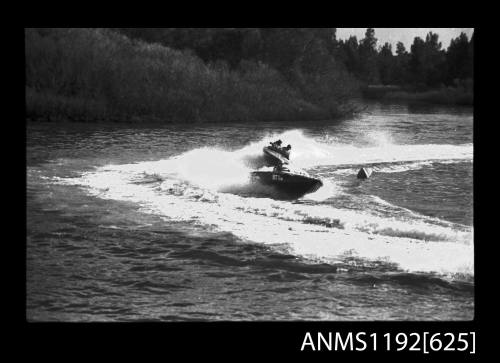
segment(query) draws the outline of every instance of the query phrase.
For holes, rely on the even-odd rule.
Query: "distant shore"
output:
[[[368,86],[363,89],[363,95],[365,99],[373,100],[419,103],[424,103],[450,105],[454,105],[473,106],[473,92],[471,87],[442,87],[437,89],[419,90],[396,86]]]

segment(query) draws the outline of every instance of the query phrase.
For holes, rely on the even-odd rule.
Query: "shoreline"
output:
[[[378,103],[385,105],[396,105],[409,106],[416,105],[432,107],[458,107],[473,111],[473,105],[469,104],[432,102],[424,99],[416,99],[388,96],[390,97],[367,97],[357,100],[358,107],[361,103],[360,109],[350,114],[334,117],[321,117],[324,115],[311,115],[288,118],[262,119],[244,120],[236,119],[232,120],[230,119],[218,121],[197,119],[191,122],[187,122],[183,120],[166,120],[161,118],[148,115],[141,116],[135,115],[126,115],[122,117],[115,116],[109,117],[95,117],[89,116],[75,117],[75,115],[61,114],[48,114],[40,116],[25,114],[25,122],[29,124],[37,124],[41,123],[52,124],[57,124],[102,125],[166,126],[190,126],[213,125],[247,125],[251,123],[256,123],[260,124],[271,123],[275,124],[284,123],[336,123],[354,117],[358,114],[363,113],[370,105]]]
[[[440,105],[445,105],[468,106],[473,107],[474,103],[473,91],[464,87],[446,87],[424,90],[416,90],[405,87],[395,86],[370,86],[363,89],[363,95],[366,100],[389,101],[395,102],[418,103]]]

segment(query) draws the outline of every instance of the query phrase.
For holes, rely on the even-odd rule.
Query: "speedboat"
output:
[[[263,148],[264,155],[266,162],[267,166],[278,166],[284,164],[288,164],[289,162],[289,155],[286,151],[281,148],[276,147],[276,146],[271,145]]]
[[[268,170],[257,171],[251,172],[251,182],[274,186],[280,190],[293,194],[302,195],[314,192],[324,185],[321,180],[311,176],[304,171],[296,169],[292,170],[286,165],[274,167],[272,171]]]

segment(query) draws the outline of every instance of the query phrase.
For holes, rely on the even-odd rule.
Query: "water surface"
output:
[[[472,110],[467,108],[425,107],[374,104],[356,118],[341,121],[199,125],[107,125],[28,123],[27,134],[27,317],[34,321],[239,320],[459,320],[474,318],[474,258],[472,199]],[[259,167],[262,147],[277,137],[292,145],[292,163],[324,181],[324,187],[295,201],[284,198],[275,190],[249,184],[249,172]],[[374,169],[371,179],[360,181],[355,175],[362,165]]]

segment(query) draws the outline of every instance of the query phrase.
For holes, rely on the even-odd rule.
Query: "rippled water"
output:
[[[372,105],[366,112],[352,119],[335,122],[269,123],[180,126],[142,126],[29,123],[27,131],[27,314],[29,320],[318,320],[442,320],[473,319],[474,307],[474,255],[472,198],[472,111],[468,109]],[[284,199],[277,190],[249,184],[249,172],[259,167],[262,147],[277,137],[292,145],[292,164],[323,180],[324,187],[297,200]],[[364,182],[355,178],[361,165],[373,168],[373,176]]]

